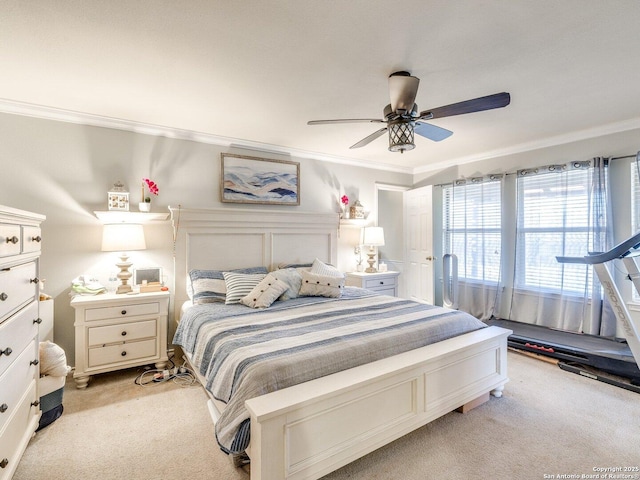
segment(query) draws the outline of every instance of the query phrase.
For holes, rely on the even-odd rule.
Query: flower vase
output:
[[[150,212],[151,208],[151,203],[149,202],[140,202],[139,205],[139,211],[142,212]]]

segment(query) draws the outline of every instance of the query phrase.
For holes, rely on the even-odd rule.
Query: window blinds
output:
[[[443,243],[444,253],[452,253],[458,257],[458,275],[460,280],[470,280],[497,284],[500,278],[501,224],[501,181],[484,181],[480,179],[473,179],[469,181],[459,181],[454,185],[443,186]]]
[[[514,281],[516,289],[572,293],[580,295],[590,291],[592,270],[580,264],[561,264],[556,261],[556,256],[566,256],[575,257],[587,255],[590,243],[590,233],[592,226],[590,207],[590,171],[586,167],[572,170],[518,177],[517,188],[517,206],[516,273]]]

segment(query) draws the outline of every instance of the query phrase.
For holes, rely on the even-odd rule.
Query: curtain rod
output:
[[[635,155],[629,155],[617,157],[612,157],[611,160],[625,159],[630,158],[637,158],[638,156],[638,154],[633,154]],[[639,151],[638,153],[640,153]]]
[[[631,158],[636,158],[640,159],[640,151],[637,153],[632,155],[628,155],[616,157],[611,157],[610,160],[626,159]],[[437,187],[448,186],[446,185],[451,185],[455,182],[453,181],[451,182],[438,184],[434,184],[433,186]],[[502,174],[505,175],[513,175],[517,173],[515,172],[506,172]]]

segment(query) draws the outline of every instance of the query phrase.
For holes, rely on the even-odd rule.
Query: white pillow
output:
[[[241,299],[240,303],[252,308],[267,308],[289,287],[286,283],[280,280],[272,273],[270,273],[246,296]]]
[[[336,268],[330,265],[324,263],[316,258],[312,264],[311,273],[317,275],[335,277],[344,277],[343,273]]]
[[[302,282],[299,294],[301,296],[319,296],[337,298],[341,296],[345,281],[344,277],[328,276],[317,275],[310,272],[303,272],[301,273],[302,277]]]
[[[242,298],[246,296],[265,278],[266,274],[248,274],[229,272],[223,272],[226,288],[226,295],[225,304],[232,304],[239,303]]]

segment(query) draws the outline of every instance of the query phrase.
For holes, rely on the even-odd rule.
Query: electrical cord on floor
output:
[[[141,373],[134,381],[135,384],[143,387],[163,383],[168,381],[172,381],[176,384],[182,387],[188,387],[197,384],[196,377],[191,369],[188,368],[186,361],[178,368],[170,357],[169,361],[172,365],[172,367],[167,369],[148,369]]]

